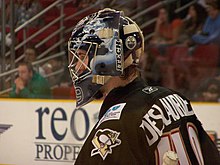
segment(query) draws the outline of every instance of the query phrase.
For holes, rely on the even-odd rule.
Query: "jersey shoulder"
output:
[[[130,111],[140,113],[140,111],[145,112],[151,108],[153,104],[154,104],[160,99],[167,96],[172,94],[174,92],[166,88],[161,87],[157,86],[143,86],[139,88],[130,93],[126,97],[123,101],[127,104],[126,105],[124,108],[127,109],[124,111],[128,112]]]
[[[158,86],[145,86],[145,87],[138,89],[133,96],[133,98],[135,98],[140,100],[144,100],[144,102],[150,104],[150,103],[154,103],[155,101],[159,99],[175,93],[178,93],[174,91],[167,88],[162,87]]]

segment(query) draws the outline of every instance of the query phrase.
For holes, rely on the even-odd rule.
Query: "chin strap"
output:
[[[93,75],[92,83],[103,85],[113,76],[105,76],[97,75]]]
[[[140,57],[143,53],[143,52],[142,48],[137,49],[135,52],[134,51],[136,58],[136,59],[132,56],[135,56],[131,53],[126,59],[124,63],[124,69],[131,65],[137,65],[139,62]]]

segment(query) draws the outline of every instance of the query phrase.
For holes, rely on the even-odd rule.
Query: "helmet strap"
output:
[[[124,63],[124,69],[133,64],[134,59],[133,58],[131,53],[126,59]]]
[[[143,52],[143,50],[144,49],[140,48],[130,54],[129,55],[126,59],[124,63],[124,69],[133,64],[136,65],[139,63],[139,59]]]
[[[105,76],[97,75],[93,75],[92,83],[104,85],[111,77],[112,76]]]

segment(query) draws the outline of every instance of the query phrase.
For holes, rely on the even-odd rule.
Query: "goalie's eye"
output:
[[[78,75],[84,72],[87,68],[89,61],[88,55],[85,53],[88,53],[84,50],[79,49],[77,52],[78,60],[76,60],[75,68],[75,72],[76,71]]]
[[[86,53],[85,55],[86,52],[83,52],[79,50],[80,51],[76,54],[78,55],[79,59],[83,61],[86,56]]]

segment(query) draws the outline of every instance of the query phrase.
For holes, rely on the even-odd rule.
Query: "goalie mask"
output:
[[[139,59],[144,47],[143,36],[139,28],[134,21],[129,18],[124,16],[123,12],[110,9],[105,9],[90,15],[82,19],[74,28],[72,34],[68,43],[69,57],[69,66],[68,66],[75,89],[76,95],[76,104],[77,108],[78,108],[93,100],[95,98],[99,98],[101,95],[99,91],[102,86],[113,76],[122,76],[125,68],[131,65],[138,65]]]

